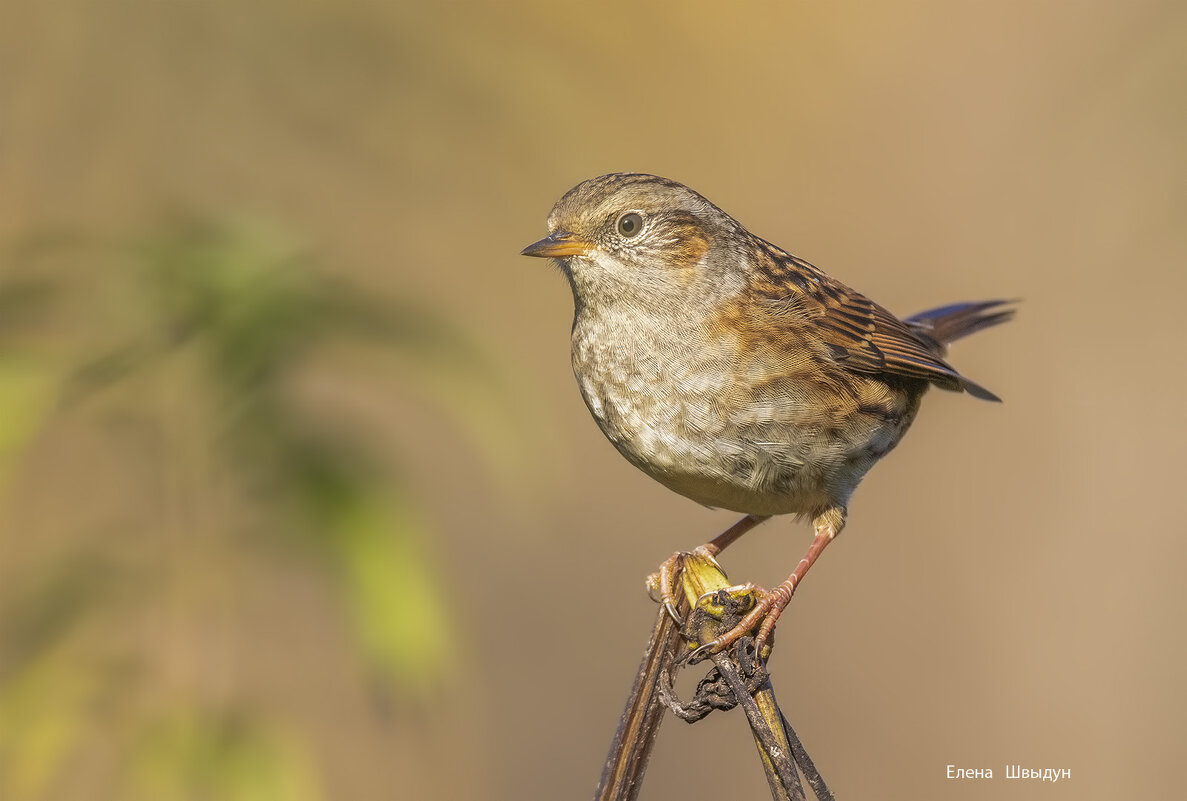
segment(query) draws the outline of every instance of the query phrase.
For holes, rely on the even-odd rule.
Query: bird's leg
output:
[[[800,582],[828,544],[840,533],[845,521],[845,509],[841,507],[831,507],[814,518],[815,537],[807,552],[788,579],[772,590],[765,592],[757,605],[732,629],[714,640],[698,647],[690,657],[719,652],[730,646],[757,626],[756,651],[761,652],[783,610],[787,606]]]
[[[677,611],[675,597],[675,584],[685,552],[677,552],[662,563],[658,575],[658,585],[662,603],[674,621],[679,624],[683,623]],[[695,552],[704,554],[710,557],[715,557],[728,546],[769,517],[761,515],[747,515],[714,539],[696,548]]]

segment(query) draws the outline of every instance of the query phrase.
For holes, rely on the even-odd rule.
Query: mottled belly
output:
[[[714,342],[686,343],[646,340],[627,345],[620,336],[598,336],[596,329],[574,328],[573,366],[584,400],[603,433],[630,462],[669,488],[704,505],[754,514],[815,514],[831,506],[844,505],[862,477],[877,460],[895,446],[911,422],[924,386],[892,386],[878,378],[853,375],[825,382],[801,359],[799,372],[778,372],[768,360],[737,364],[737,350]],[[629,329],[641,337],[650,328],[640,324]]]
[[[736,388],[708,395],[685,395],[675,390],[626,391],[618,382],[600,382],[588,376],[578,379],[587,405],[604,434],[630,462],[669,488],[704,505],[753,514],[817,513],[830,505],[843,504],[872,464],[899,441],[900,427],[869,415],[855,414],[844,420],[822,419],[810,409],[798,408],[793,397],[738,399]]]

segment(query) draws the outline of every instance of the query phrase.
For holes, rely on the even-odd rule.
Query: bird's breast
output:
[[[700,354],[694,359],[659,329],[640,322],[615,331],[596,319],[575,327],[572,352],[573,367],[583,399],[603,432],[628,459],[649,472],[672,470],[696,460],[699,451],[705,450],[705,443],[722,435],[721,418],[710,413],[711,400],[725,391],[726,374],[708,368]]]
[[[840,382],[812,368],[809,359],[791,359],[802,367],[788,371],[784,365],[742,350],[729,340],[687,328],[670,319],[578,316],[573,329],[572,362],[583,398],[603,433],[630,462],[669,488],[705,505],[756,514],[811,513],[827,506],[844,503],[870,466],[895,446],[911,422],[924,386],[894,387],[874,378],[851,376]]]

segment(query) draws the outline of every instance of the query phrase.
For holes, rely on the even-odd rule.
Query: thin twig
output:
[[[739,706],[743,709],[755,738],[764,766],[764,772],[775,801],[806,801],[790,746],[785,737],[785,732],[779,720],[782,716],[775,701],[769,680],[753,696],[742,678],[732,653],[722,652],[713,656],[713,663],[729,685]],[[758,700],[758,694],[765,694],[770,703],[761,705],[767,708],[762,709]],[[773,722],[770,713],[773,709],[779,715]]]
[[[834,801],[834,798],[785,715],[780,711],[779,715],[784,733],[789,743],[795,761],[815,795],[818,801]]]
[[[713,641],[721,632],[728,631],[754,605],[758,590],[752,587],[731,586],[715,560],[701,553],[684,554],[679,583],[682,591],[677,600],[685,624],[678,628],[665,608],[661,609],[609,752],[594,801],[634,801],[638,796],[644,771],[666,707],[691,724],[714,710],[741,706],[750,725],[774,801],[806,801],[799,774],[801,770],[818,801],[833,801],[833,797],[777,703],[763,659],[754,652],[754,638],[744,637],[734,647],[711,657],[715,668],[699,683],[693,700],[685,705],[674,695],[674,674],[686,664],[690,644]]]
[[[659,686],[661,677],[671,675],[677,649],[680,644],[679,633],[676,625],[665,609],[661,607],[625,709],[621,717],[594,797],[596,801],[634,801],[637,797],[653,744],[664,716],[665,704]]]

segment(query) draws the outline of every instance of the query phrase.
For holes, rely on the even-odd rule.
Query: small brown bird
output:
[[[746,513],[747,517],[700,549],[713,556],[770,515],[793,514],[811,518],[816,538],[788,580],[769,592],[740,624],[698,651],[719,651],[756,627],[760,649],[807,571],[844,525],[849,497],[868,470],[900,442],[930,384],[993,401],[999,398],[961,375],[943,360],[946,343],[1012,318],[1007,301],[959,303],[901,319],[810,264],[756,236],[701,195],[676,182],[652,175],[619,173],[589,179],[566,192],[548,217],[549,236],[524,248],[523,255],[555,258],[571,286],[575,304],[571,356],[580,392],[602,432],[628,461],[667,487],[702,504]],[[678,553],[660,567],[661,593],[671,612]]]

